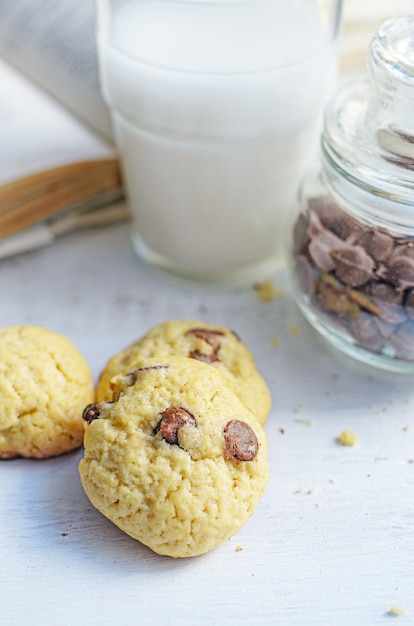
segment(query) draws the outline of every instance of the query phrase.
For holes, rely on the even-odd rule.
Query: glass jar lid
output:
[[[356,200],[357,210],[380,223],[412,231],[414,227],[414,13],[386,21],[373,38],[368,53],[368,77],[346,83],[326,112],[322,144],[322,159],[330,182],[338,194]]]

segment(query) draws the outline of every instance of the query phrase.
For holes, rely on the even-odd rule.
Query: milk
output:
[[[171,271],[205,280],[246,275],[259,277],[260,271],[271,269],[280,257],[285,215],[294,200],[299,180],[315,151],[323,107],[333,88],[336,70],[336,43],[324,32],[317,8],[309,0],[235,0],[206,2],[183,0],[131,0],[114,11],[109,31],[102,35],[107,25],[103,24],[98,39],[103,93],[112,110],[114,129],[121,154],[133,218],[133,240],[140,256]]]

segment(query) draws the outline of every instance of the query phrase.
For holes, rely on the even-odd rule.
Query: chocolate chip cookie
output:
[[[82,413],[85,404],[91,402],[94,397],[94,381],[88,364],[73,343],[65,336],[45,328],[30,326],[10,326],[0,330],[0,398],[2,409],[0,413],[0,458],[23,457],[45,458],[63,453],[80,446],[83,440],[84,428]]]
[[[265,423],[271,407],[271,397],[268,387],[258,370],[253,355],[237,334],[225,327],[198,321],[180,321],[172,320],[155,326],[144,336],[131,344],[109,360],[100,376],[97,391],[97,400],[110,401],[112,397],[111,380],[117,373],[124,373],[138,366],[145,358],[169,355],[187,357],[207,363],[219,371],[233,388],[239,397],[253,413],[261,424]]]
[[[181,357],[165,356],[145,360],[140,367],[126,375],[120,374],[113,380],[114,398],[111,402],[101,401],[85,408],[84,417],[86,424],[84,456],[79,465],[81,482],[92,504],[123,531],[160,554],[175,557],[195,556],[214,549],[238,532],[252,514],[266,487],[268,480],[267,446],[265,434],[260,424],[227,384],[218,371],[201,361]]]

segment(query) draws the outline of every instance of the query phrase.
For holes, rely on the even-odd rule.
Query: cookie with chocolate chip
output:
[[[111,379],[119,373],[125,373],[135,368],[146,358],[168,355],[187,357],[207,363],[219,371],[233,388],[239,397],[253,413],[261,424],[265,423],[271,407],[271,397],[268,387],[259,372],[253,355],[237,334],[228,328],[199,321],[180,321],[172,320],[155,326],[144,336],[131,344],[108,361],[100,377],[97,390],[97,400],[112,400]]]
[[[0,330],[0,459],[19,457],[45,458],[63,453],[79,447],[83,442],[84,426],[82,412],[85,405],[94,399],[94,381],[89,366],[72,341],[58,333],[42,327],[28,325],[6,327]]]
[[[175,557],[187,557],[199,555],[214,549],[238,532],[251,516],[264,492],[268,481],[267,443],[263,428],[217,371],[204,362],[183,357],[165,356],[145,360],[140,367],[125,375],[121,374],[114,379],[114,401],[102,401],[86,407],[84,413],[86,427],[83,458],[79,466],[82,485],[92,504],[123,531],[160,554]]]

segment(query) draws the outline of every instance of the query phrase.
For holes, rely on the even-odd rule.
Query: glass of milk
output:
[[[293,204],[299,180],[316,153],[323,110],[334,89],[337,72],[338,46],[341,0],[98,0],[98,47],[102,93],[111,110],[115,139],[120,152],[132,219],[132,241],[138,256],[152,266],[177,277],[205,283],[240,286],[268,278],[282,260],[285,217]]]

